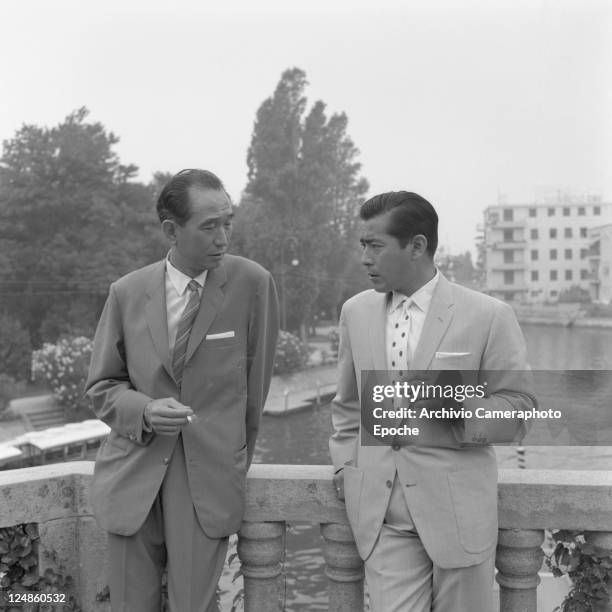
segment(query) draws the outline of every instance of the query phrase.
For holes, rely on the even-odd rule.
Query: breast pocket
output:
[[[434,357],[434,359],[431,370],[466,370],[472,368],[474,358],[471,352],[437,352]]]
[[[236,337],[231,337],[227,338],[221,338],[205,339],[205,347],[208,349],[213,349],[230,348],[238,345],[238,341]]]

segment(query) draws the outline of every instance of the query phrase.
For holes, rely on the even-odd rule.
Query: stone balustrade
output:
[[[336,499],[329,466],[253,465],[249,473],[246,517],[239,535],[238,553],[243,567],[246,612],[275,612],[282,610],[284,589],[283,568],[286,523],[307,522],[320,525],[325,563],[324,571],[329,584],[329,609],[335,612],[355,612],[363,608],[363,568],[349,529],[343,504]],[[588,530],[590,541],[612,551],[612,474],[602,471],[530,470],[501,470],[499,490],[499,542],[496,560],[501,612],[535,612],[539,570],[542,562],[542,545],[545,528]],[[0,527],[32,522],[39,523],[41,571],[49,564],[61,564],[63,572],[73,577],[76,597],[85,612],[108,611],[108,603],[97,601],[106,586],[104,553],[105,537],[93,520],[87,494],[93,467],[93,462],[72,462],[0,472]],[[43,554],[45,550],[54,552],[53,559]]]

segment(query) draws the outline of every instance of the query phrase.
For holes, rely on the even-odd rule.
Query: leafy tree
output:
[[[122,165],[113,148],[119,139],[99,122],[87,122],[88,110],[81,108],[67,116],[63,122],[51,128],[25,124],[12,139],[4,142],[0,170],[0,282],[0,306],[19,318],[29,332],[35,347],[74,326],[80,331],[92,331],[110,282],[120,275],[157,257],[161,242],[153,236],[157,223],[151,202],[152,188],[132,181],[138,169],[133,165]]]
[[[442,273],[450,280],[459,284],[473,288],[478,287],[479,277],[479,270],[474,266],[470,252],[466,250],[463,254],[453,255],[447,253],[443,246],[437,249],[435,261],[437,266]]]
[[[234,246],[240,252],[259,261],[274,273],[286,306],[288,327],[301,329],[304,337],[306,324],[316,312],[331,301],[335,307],[343,295],[349,280],[347,273],[355,264],[355,238],[357,210],[368,188],[367,181],[360,176],[361,165],[356,161],[359,152],[347,133],[348,119],[344,113],[327,115],[324,102],[318,101],[306,113],[307,101],[304,93],[307,83],[305,73],[296,67],[283,73],[273,95],[262,103],[258,110],[247,158],[248,168],[248,184],[238,210]],[[288,265],[293,259],[298,265]]]
[[[558,301],[560,302],[577,303],[575,302],[584,303],[590,303],[592,300],[589,291],[583,288],[578,285],[571,285],[570,287],[562,290],[559,295]]]
[[[0,375],[5,374],[17,380],[27,380],[30,376],[31,348],[29,335],[26,330],[22,327],[18,319],[6,314],[0,314]]]

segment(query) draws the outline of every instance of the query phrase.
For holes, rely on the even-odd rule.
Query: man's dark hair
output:
[[[189,220],[191,214],[188,189],[194,187],[225,192],[229,197],[220,179],[210,171],[197,169],[184,169],[174,175],[164,187],[159,195],[156,208],[160,222],[170,219],[182,226]]]
[[[367,220],[386,213],[391,212],[387,230],[388,234],[398,239],[400,245],[403,249],[411,238],[419,234],[424,235],[427,240],[427,252],[432,258],[437,250],[438,238],[437,228],[438,224],[438,216],[433,206],[421,196],[413,192],[399,191],[397,192],[389,192],[377,195],[364,202],[360,210],[360,219]]]

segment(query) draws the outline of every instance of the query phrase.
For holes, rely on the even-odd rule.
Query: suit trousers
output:
[[[171,612],[217,612],[216,589],[224,565],[229,538],[210,539],[200,527],[189,489],[182,438],[179,434],[167,471],[156,499],[143,525],[134,535],[124,536],[108,533],[109,559],[109,582],[112,612],[159,612],[161,604],[161,578],[164,570],[167,566],[169,608]]]
[[[366,581],[372,612],[492,612],[493,605],[494,554],[482,564],[462,568],[442,569],[433,563],[424,548],[413,523],[403,492],[403,487],[396,473],[389,505],[379,536],[371,554],[365,561]]]

